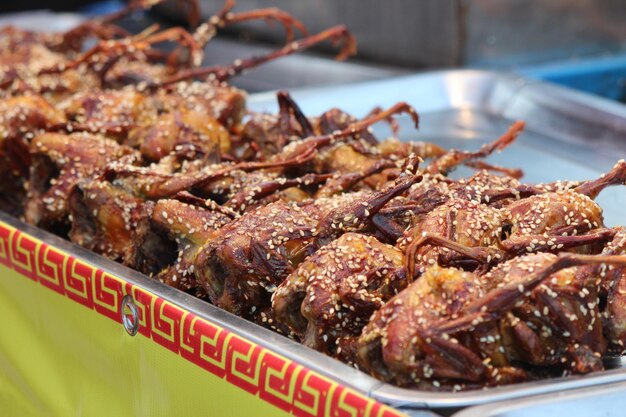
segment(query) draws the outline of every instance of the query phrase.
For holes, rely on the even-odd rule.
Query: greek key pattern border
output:
[[[118,277],[111,275],[11,226],[0,221],[0,264],[5,266],[59,294],[121,324],[121,299],[128,294],[132,295],[137,305],[140,315],[139,333],[221,379],[246,391],[260,399],[296,416],[357,417],[398,417],[404,415],[397,411],[319,374],[266,348],[251,342],[221,327],[187,311],[149,292]]]

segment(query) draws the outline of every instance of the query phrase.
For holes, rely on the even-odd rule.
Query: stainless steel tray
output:
[[[489,159],[495,163],[524,169],[525,179],[530,182],[545,182],[560,179],[576,180],[594,178],[610,168],[619,159],[626,157],[626,107],[597,97],[549,84],[513,75],[482,71],[456,70],[421,74],[365,84],[294,92],[293,96],[307,114],[315,115],[334,105],[359,116],[366,114],[374,105],[389,106],[398,101],[407,101],[420,112],[421,126],[418,132],[413,129],[408,118],[400,119],[400,139],[432,141],[444,146],[465,149],[474,149],[504,132],[513,119],[524,119],[527,123],[527,130],[509,149]],[[431,393],[399,388],[383,383],[372,390],[371,395],[381,401],[398,407],[455,408],[484,403],[626,380],[626,370],[619,369],[589,375],[561,378],[477,391],[454,393]],[[606,222],[610,225],[625,223],[626,189],[620,187],[605,190],[597,200],[604,209]],[[275,99],[271,92],[250,97],[249,107],[256,111],[275,111]],[[384,127],[378,126],[379,132],[384,133]],[[337,372],[336,377],[342,378],[341,372]],[[459,170],[460,175],[469,171]]]
[[[626,383],[616,383],[599,387],[591,387],[554,394],[547,394],[528,398],[524,398],[503,402],[498,402],[469,408],[454,414],[453,417],[524,417],[528,416],[539,417],[549,417],[566,415],[570,417],[622,417],[626,408]]]
[[[421,130],[417,132],[409,127],[408,119],[401,119],[401,138],[436,142],[448,147],[475,148],[503,132],[512,119],[526,119],[529,130],[507,151],[493,157],[492,162],[524,168],[529,181],[548,181],[565,178],[574,179],[595,178],[626,153],[626,108],[598,98],[515,76],[479,71],[447,71],[430,73],[359,85],[293,92],[294,96],[308,114],[315,115],[333,106],[340,107],[360,117],[376,105],[387,106],[401,100],[412,103],[421,114]],[[435,393],[398,388],[380,381],[297,343],[142,275],[0,213],[0,219],[102,269],[124,278],[185,309],[344,384],[367,394],[380,401],[405,410],[424,408],[452,409],[539,394],[626,381],[626,370],[612,370],[585,376],[562,378],[491,389],[456,393]],[[621,208],[626,206],[626,189],[613,189],[604,193],[600,199],[609,225],[625,221]],[[249,107],[256,111],[275,111],[275,99],[272,93],[250,96]],[[385,126],[381,126],[379,132],[384,134]]]

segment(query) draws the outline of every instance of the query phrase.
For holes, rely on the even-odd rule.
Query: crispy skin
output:
[[[50,229],[67,228],[70,222],[67,201],[72,188],[82,181],[99,175],[109,162],[117,160],[125,156],[129,156],[133,153],[132,149],[120,145],[114,141],[101,136],[83,133],[68,134],[56,133],[45,133],[33,138],[30,147],[32,165],[24,216],[28,223]]]
[[[382,304],[406,286],[406,279],[401,269],[403,265],[403,254],[392,246],[383,244],[372,237],[354,233],[347,233],[310,256],[282,282],[272,297],[272,306],[276,318],[289,326],[305,345],[332,355],[341,355],[340,344],[345,342],[339,339],[353,338],[359,334],[373,312],[382,306]]]
[[[123,188],[105,181],[93,180],[84,182],[73,188],[69,198],[69,204],[73,221],[69,236],[72,241],[99,254],[150,275],[157,273],[166,266],[172,264],[176,256],[176,252],[162,237],[154,233],[150,223],[154,204],[137,197]]]
[[[17,97],[9,97],[0,99],[0,178],[4,179],[0,183],[0,209],[14,214],[21,215],[23,211],[23,207],[26,196],[26,182],[31,162],[29,151],[30,142],[40,129],[44,129],[51,126],[66,121],[63,113],[55,109],[42,97],[34,95],[26,95]]]
[[[424,179],[410,189],[407,195],[396,198],[380,213],[375,216],[375,222],[381,226],[380,236],[394,243],[401,238],[405,230],[411,227],[418,227],[423,222],[429,223],[428,216],[434,217],[433,212],[441,214],[445,209],[439,207],[447,204],[461,206],[476,206],[482,203],[487,204],[491,208],[500,208],[514,201],[515,195],[519,196],[519,191],[511,197],[490,201],[491,196],[507,193],[511,190],[517,191],[520,184],[517,179],[507,176],[495,175],[485,170],[481,170],[472,176],[466,179],[453,180],[439,173],[431,174],[424,174]],[[501,217],[496,211],[492,209],[490,216]],[[483,213],[488,212],[488,208],[478,210]],[[464,230],[461,226],[458,230]],[[400,244],[406,246],[406,242]]]
[[[246,106],[247,94],[243,91],[224,83],[206,81],[204,82],[181,82],[176,84],[170,88],[171,92],[165,91],[157,96],[163,107],[169,111],[182,108],[202,113],[212,119],[216,120],[229,131],[239,126],[245,114]]]
[[[61,104],[63,109],[69,120],[93,132],[107,133],[111,135],[117,135],[122,137],[133,127],[146,124],[155,124],[157,113],[150,98],[131,88],[126,88],[120,90],[84,91],[76,93]]]
[[[179,289],[199,295],[203,295],[201,288],[195,277],[194,268],[194,261],[198,253],[206,242],[211,241],[217,236],[217,231],[231,221],[231,218],[216,210],[209,210],[174,200],[167,199],[158,201],[152,210],[151,223],[156,230],[166,234],[169,239],[176,243],[178,257],[173,263],[160,271],[156,277],[160,281]]]
[[[625,350],[626,342],[626,267],[615,265],[602,265],[589,268],[591,277],[595,278],[592,283],[598,290],[600,294],[601,303],[604,307],[602,314],[605,335],[609,342],[611,351],[620,355]],[[621,255],[626,254],[626,229],[621,226],[616,228],[617,232],[612,240],[603,248],[602,255]]]
[[[452,269],[440,268],[435,266],[426,270],[422,277],[388,302],[374,314],[369,323],[363,330],[358,342],[358,365],[379,378],[402,385],[410,385],[424,378],[431,379],[449,378],[454,380],[479,381],[485,377],[487,370],[481,359],[468,348],[452,340],[447,342],[450,352],[440,357],[436,352],[438,348],[430,343],[426,332],[430,325],[440,320],[456,317],[464,305],[484,295],[483,289],[477,283],[481,278],[473,274]]]
[[[551,270],[557,259],[556,255],[541,253],[518,257],[506,262],[482,276],[454,269],[435,266],[428,268],[420,278],[378,310],[364,329],[357,343],[358,365],[378,377],[401,385],[439,388],[443,385],[455,389],[480,385],[500,385],[529,378],[524,369],[541,369],[555,373],[559,372],[586,373],[602,369],[601,357],[606,351],[597,293],[587,267],[566,268],[544,275],[539,286],[525,287],[529,276]],[[462,326],[454,325],[467,317],[475,317]]]
[[[276,288],[294,269],[294,265],[299,263],[316,249],[314,245],[314,230],[319,220],[320,212],[316,206],[312,205],[301,207],[296,204],[278,201],[249,212],[219,230],[218,237],[204,247],[196,263],[201,282],[213,303],[227,310],[244,316],[254,312],[258,308],[269,306],[269,298]]]
[[[507,331],[508,337],[501,338],[508,343],[505,347],[509,361],[521,361],[535,366],[561,368],[576,373],[586,373],[602,369],[600,357],[606,350],[607,344],[603,334],[597,287],[594,283],[594,274],[586,267],[564,269],[554,274],[540,286],[532,291],[531,295],[521,304],[516,306],[506,318],[501,327]],[[548,266],[556,260],[556,255],[540,253],[516,258],[495,268],[485,275],[489,289],[520,281],[526,276]]]
[[[498,246],[502,237],[503,229],[506,220],[505,213],[485,205],[467,200],[453,199],[439,206],[423,216],[421,220],[406,234],[416,239],[425,234],[440,236],[458,243],[467,247]],[[432,264],[465,266],[467,268],[472,268],[471,262],[462,256],[460,257],[453,251],[445,247],[427,244],[418,249],[414,255],[417,272],[423,272],[427,266]],[[407,247],[409,243],[407,239],[398,243],[401,247]]]
[[[130,131],[125,143],[139,148],[144,159],[149,162],[157,162],[164,158],[181,147],[193,147],[196,152],[193,157],[198,157],[198,153],[205,156],[206,162],[211,163],[219,162],[222,154],[230,151],[230,138],[226,129],[215,120],[208,118],[203,114],[193,111],[186,111],[180,112],[176,111],[161,116],[155,125],[143,125]]]
[[[198,257],[196,267],[200,278],[213,303],[238,314],[247,315],[259,309],[269,307],[271,294],[307,256],[347,232],[362,232],[370,227],[370,218],[391,199],[407,189],[422,177],[408,174],[378,192],[354,192],[328,198],[322,198],[309,202],[297,203],[280,200],[247,212],[221,229],[215,242],[209,242]]]

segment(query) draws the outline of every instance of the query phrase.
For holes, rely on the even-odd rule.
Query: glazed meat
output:
[[[56,133],[44,133],[34,138],[30,145],[31,170],[24,216],[27,222],[49,229],[66,228],[70,225],[69,212],[67,202],[72,188],[84,180],[95,177],[102,173],[108,163],[122,158],[126,156],[132,157],[132,149],[120,145],[115,141],[101,136],[83,133],[68,134]]]
[[[310,256],[282,282],[272,297],[272,305],[276,319],[287,324],[305,345],[332,355],[341,356],[342,350],[351,345],[352,339],[358,336],[372,314],[407,284],[404,267],[404,256],[397,248],[381,243],[373,237],[355,233],[346,233]],[[343,357],[350,358],[350,352],[343,352]]]
[[[596,197],[607,187],[626,183],[626,162],[622,161],[596,180],[527,184],[520,169],[491,164],[488,158],[519,140],[526,123],[517,120],[499,137],[471,150],[443,149],[437,143],[396,139],[400,117],[419,127],[419,114],[406,102],[354,116],[330,103],[327,110],[308,116],[286,90],[277,92],[277,113],[248,112],[246,92],[232,86],[229,79],[271,61],[329,41],[338,48],[338,60],[356,53],[356,41],[343,25],[310,35],[299,20],[275,8],[239,12],[229,0],[208,21],[200,22],[196,2],[186,2],[191,29],[151,27],[132,35],[116,25],[116,20],[161,1],[129,1],[121,11],[82,23],[68,32],[51,34],[7,28],[0,30],[0,209],[105,257],[152,277],[157,285],[171,286],[286,336],[379,378],[400,386],[432,390],[464,390],[601,370],[606,356],[622,354],[626,338],[626,233],[623,226],[607,227]],[[286,44],[265,54],[211,67],[202,66],[204,47],[227,26],[253,19],[276,23],[285,31]],[[383,137],[372,126],[388,122],[392,137]],[[476,171],[469,175],[449,175],[460,166]]]
[[[269,306],[271,295],[281,283],[309,255],[346,232],[358,232],[367,230],[370,218],[391,199],[407,189],[422,177],[412,174],[407,174],[379,192],[348,193],[335,197],[300,203],[278,201],[248,212],[221,229],[218,238],[203,249],[196,263],[197,272],[213,303],[230,311],[244,315]]]
[[[378,310],[364,329],[357,343],[358,365],[379,377],[400,385],[441,388],[457,390],[478,385],[499,385],[527,379],[535,366],[558,373],[563,371],[583,373],[601,369],[601,356],[607,350],[602,331],[597,294],[593,287],[594,275],[588,275],[586,264],[613,263],[624,266],[625,257],[567,255],[559,257],[543,253],[522,256],[509,261],[482,276],[452,268],[443,268],[436,265],[428,268],[420,278]],[[527,371],[523,368],[534,365]]]

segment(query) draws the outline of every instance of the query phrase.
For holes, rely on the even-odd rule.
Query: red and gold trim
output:
[[[61,295],[121,324],[121,302],[124,295],[132,294],[140,314],[140,324],[138,333],[216,376],[285,411],[297,416],[321,416],[336,417],[349,416],[392,417],[404,415],[397,411],[312,371],[307,368],[187,311],[141,288],[92,266],[11,226],[0,221],[0,263],[26,277]]]

